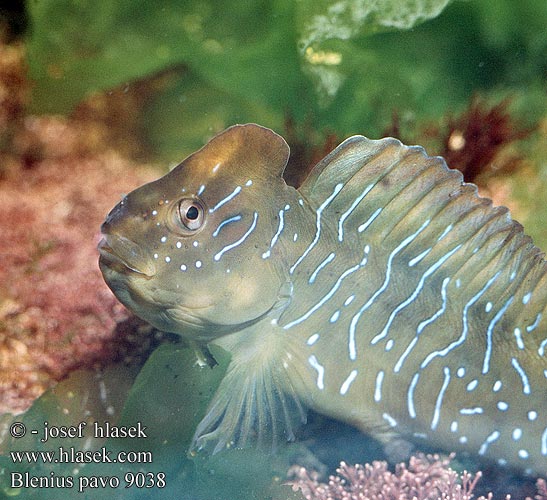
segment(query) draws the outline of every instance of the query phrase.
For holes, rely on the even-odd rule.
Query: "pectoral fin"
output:
[[[235,350],[227,372],[212,401],[205,416],[198,426],[193,439],[192,449],[197,451],[205,449],[216,453],[226,447],[245,447],[251,444],[261,447],[275,447],[278,442],[294,440],[296,427],[306,421],[305,411],[291,381],[287,370],[279,356],[283,356],[281,350],[271,347],[271,332],[255,326],[251,330],[260,330],[259,345],[253,345],[250,339],[259,332],[254,332],[249,335],[242,335],[245,339],[243,348]]]

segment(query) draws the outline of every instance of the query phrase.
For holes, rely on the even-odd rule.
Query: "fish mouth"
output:
[[[98,250],[100,254],[100,263],[116,271],[127,273],[128,271],[142,275],[149,278],[156,274],[156,268],[153,261],[141,247],[129,239],[119,235],[103,233],[100,241],[98,245]]]

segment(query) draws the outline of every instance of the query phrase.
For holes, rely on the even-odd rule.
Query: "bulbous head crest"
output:
[[[200,150],[187,158],[167,175],[130,193],[109,213],[101,229],[103,238],[99,245],[101,270],[106,282],[121,302],[135,313],[161,330],[179,333],[197,340],[208,340],[239,329],[263,316],[274,307],[285,278],[282,266],[276,266],[275,260],[262,258],[263,252],[267,249],[278,212],[278,207],[289,189],[281,178],[290,152],[287,144],[281,137],[270,130],[252,124],[232,127],[214,138]]]

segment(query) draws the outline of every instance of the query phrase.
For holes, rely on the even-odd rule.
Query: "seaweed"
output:
[[[461,115],[448,117],[446,128],[442,132],[438,131],[438,135],[442,135],[442,144],[439,154],[444,157],[449,165],[460,170],[463,174],[466,181],[481,185],[487,183],[489,177],[514,174],[521,164],[521,158],[514,154],[504,158],[500,158],[500,153],[508,146],[515,142],[529,137],[537,127],[525,127],[517,122],[509,110],[511,99],[507,98],[492,106],[477,96],[474,96],[465,110]]]
[[[0,46],[0,177],[3,208],[0,273],[0,406],[5,413],[0,419],[2,494],[42,499],[45,491],[9,488],[7,474],[15,469],[7,450],[48,450],[32,437],[16,440],[6,437],[10,424],[17,421],[41,429],[45,420],[62,425],[96,421],[129,426],[140,420],[150,433],[146,440],[113,439],[65,442],[77,448],[152,451],[155,458],[149,472],[167,472],[169,488],[154,490],[154,498],[223,499],[302,498],[286,484],[286,471],[295,461],[307,465],[320,460],[297,443],[271,456],[255,450],[226,450],[213,457],[187,454],[191,436],[229,360],[221,351],[213,353],[220,364],[213,369],[196,367],[191,349],[138,320],[116,303],[99,276],[95,249],[100,221],[121,194],[158,175],[159,167],[142,164],[153,159],[164,168],[200,147],[209,137],[232,123],[254,121],[284,132],[294,151],[285,178],[296,187],[314,163],[345,137],[358,133],[373,137],[386,132],[411,143],[433,142],[452,167],[462,168],[466,177],[527,216],[527,228],[544,234],[544,198],[545,118],[546,4],[535,0],[463,2],[363,2],[265,0],[260,2],[170,1],[136,3],[130,0],[76,4],[68,0],[44,0],[25,4],[30,24],[23,43]],[[142,467],[103,465],[59,465],[17,467],[34,475],[115,476],[138,472]],[[326,464],[339,459],[334,428],[319,420],[304,433],[306,444],[321,441]],[[147,498],[149,491],[110,489],[111,497]],[[449,463],[441,459],[429,464],[444,477]],[[373,461],[375,448],[366,444],[373,470],[387,472]],[[329,488],[308,468],[314,488]],[[48,498],[66,498],[68,491],[49,489]],[[27,17],[18,15],[15,33],[25,29]],[[347,480],[354,478],[360,468],[343,468]],[[87,497],[104,497],[105,491],[96,487]],[[545,483],[538,483],[538,498],[546,497]],[[533,495],[532,490],[515,489],[513,495]],[[494,487],[506,492],[509,478]],[[486,469],[479,485],[493,475]]]

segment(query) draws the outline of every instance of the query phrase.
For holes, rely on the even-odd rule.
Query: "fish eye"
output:
[[[203,205],[197,200],[189,198],[190,199],[182,199],[178,205],[178,217],[182,225],[185,229],[193,232],[199,229],[203,225],[205,214]]]

